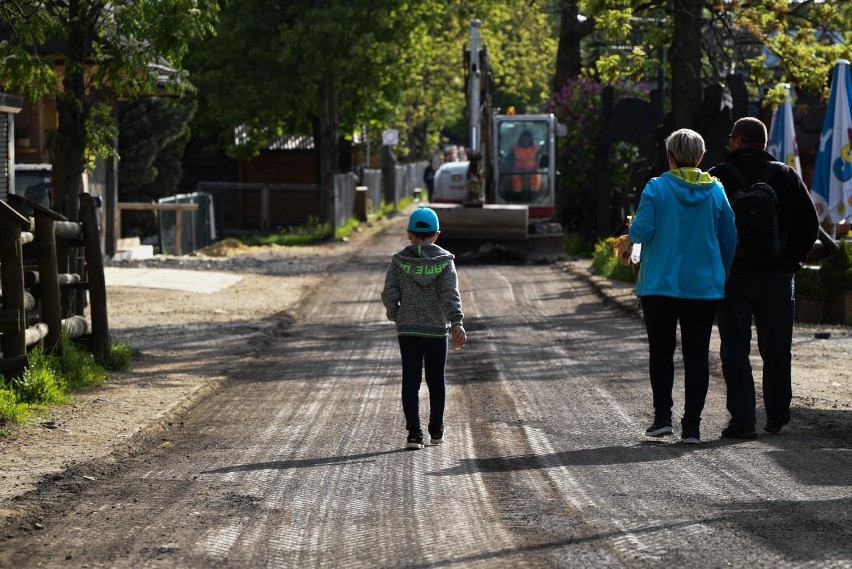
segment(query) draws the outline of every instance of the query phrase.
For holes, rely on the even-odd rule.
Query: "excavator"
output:
[[[536,262],[551,262],[558,259],[564,251],[564,236],[561,225],[551,220],[556,211],[557,170],[555,165],[557,133],[563,131],[553,114],[516,114],[511,106],[505,114],[496,114],[491,102],[490,89],[492,73],[486,48],[480,37],[480,19],[471,21],[470,45],[464,52],[470,143],[467,161],[443,163],[436,172],[431,206],[438,212],[441,224],[441,244],[463,258],[489,257]]]

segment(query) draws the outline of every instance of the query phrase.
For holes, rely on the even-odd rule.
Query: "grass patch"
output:
[[[311,217],[306,224],[295,227],[288,228],[280,232],[268,234],[245,235],[237,237],[240,241],[249,246],[280,245],[283,246],[289,246],[308,245],[324,241],[332,237],[331,224],[326,222],[320,222],[317,218]]]
[[[46,354],[41,346],[37,346],[28,353],[29,364],[26,370],[18,377],[8,381],[0,375],[0,422],[23,423],[31,416],[32,411],[51,405],[68,403],[70,392],[88,387],[99,385],[109,377],[105,367],[98,364],[92,354],[80,347],[63,335],[62,339],[63,357]],[[119,371],[129,369],[133,351],[123,343],[111,346],[106,364],[106,368]]]
[[[383,199],[378,209],[370,215],[370,220],[375,221],[384,218],[397,211],[401,211],[407,208],[417,199],[415,195],[401,198],[396,206],[392,203],[387,203]]]
[[[106,359],[105,366],[108,370],[117,371],[126,371],[130,369],[130,363],[133,356],[135,355],[134,350],[125,344],[113,344]]]
[[[235,237],[248,246],[263,246],[267,245],[294,246],[316,244],[332,238],[341,239],[349,236],[361,224],[356,217],[349,218],[342,226],[338,227],[332,236],[331,224],[327,222],[320,222],[316,217],[312,217],[303,225],[288,228],[277,233],[241,235]],[[416,199],[414,195],[400,199],[396,207],[391,203],[387,203],[383,200],[378,209],[369,216],[372,222],[388,216],[395,211],[404,210]]]
[[[0,425],[4,422],[21,423],[25,422],[30,416],[29,405],[19,402],[15,392],[9,387],[0,387]]]
[[[335,235],[336,239],[341,239],[347,237],[358,227],[360,223],[358,219],[354,217],[350,217],[347,221],[343,226],[337,228]]]
[[[66,401],[65,392],[68,384],[59,371],[61,366],[57,357],[46,355],[41,347],[37,346],[28,354],[29,365],[20,377],[13,379],[11,384],[18,401],[25,403],[32,407],[37,407],[50,404],[62,403]]]

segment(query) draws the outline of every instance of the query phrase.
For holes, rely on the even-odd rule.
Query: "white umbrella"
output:
[[[852,140],[852,78],[850,78],[850,63],[846,60],[838,60],[835,66],[831,86],[829,101],[824,121],[814,168],[812,187],[813,192],[822,203],[818,205],[818,212],[821,204],[834,224],[852,218],[852,156],[849,151]]]
[[[781,106],[774,111],[770,128],[767,151],[778,160],[783,162],[793,168],[801,175],[801,164],[797,145],[791,96],[788,89],[787,96]]]

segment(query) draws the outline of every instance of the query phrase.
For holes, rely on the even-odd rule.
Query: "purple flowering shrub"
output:
[[[568,80],[546,105],[545,112],[552,112],[559,122],[567,126],[567,136],[559,139],[557,157],[557,168],[562,173],[560,190],[563,194],[563,204],[576,212],[578,205],[582,211],[585,200],[584,190],[591,173],[595,149],[595,138],[601,126],[602,118],[601,114],[603,85],[589,77],[579,77]]]
[[[595,140],[602,126],[603,85],[593,78],[583,76],[567,80],[562,89],[555,93],[545,107],[545,112],[552,112],[559,122],[567,126],[567,136],[558,139],[557,168],[561,174],[558,200],[561,212],[560,218],[570,232],[578,229],[577,225],[592,214],[587,189],[593,167],[596,149]],[[630,165],[636,157],[636,147],[626,143],[617,143],[610,149],[611,179],[614,187],[622,187],[628,182]],[[636,87],[615,86],[614,103],[624,96],[642,96]]]

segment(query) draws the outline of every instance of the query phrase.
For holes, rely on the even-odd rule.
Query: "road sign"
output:
[[[395,129],[387,129],[382,132],[382,141],[383,145],[390,146],[398,144],[399,138],[398,131]]]

